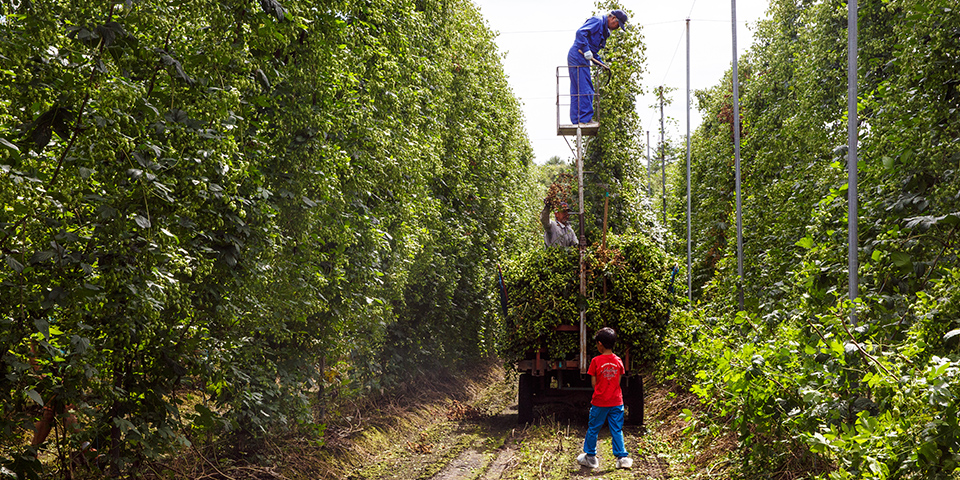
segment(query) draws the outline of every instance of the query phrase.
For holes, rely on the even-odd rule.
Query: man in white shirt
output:
[[[541,213],[541,222],[544,228],[544,238],[546,247],[555,246],[568,247],[578,245],[578,239],[572,228],[568,222],[569,219],[568,206],[565,202],[560,202],[560,208],[555,211],[555,217],[556,221],[550,220],[549,215],[552,206],[547,198],[544,202],[544,207]]]

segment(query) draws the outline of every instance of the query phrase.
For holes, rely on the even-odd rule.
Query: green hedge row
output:
[[[21,473],[40,468],[31,455],[20,456],[43,402],[75,405],[80,432],[48,441],[43,450],[69,452],[85,441],[95,442],[116,474],[217,433],[230,432],[250,437],[312,421],[310,406],[320,385],[346,393],[376,390],[410,372],[442,362],[472,360],[491,351],[497,327],[488,282],[505,247],[535,244],[535,225],[523,222],[534,201],[529,174],[533,154],[523,129],[521,110],[507,83],[492,33],[471,1],[425,0],[98,1],[39,0],[2,3],[0,26],[0,438],[5,465]]]

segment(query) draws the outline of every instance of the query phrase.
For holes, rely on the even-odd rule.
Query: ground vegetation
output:
[[[708,411],[700,419],[725,418],[738,437],[740,473],[747,478],[869,478],[873,479],[956,478],[960,461],[960,432],[956,413],[960,393],[957,310],[958,248],[955,231],[960,222],[957,184],[960,92],[955,74],[960,56],[960,17],[955,5],[939,0],[869,0],[859,2],[858,107],[858,282],[856,303],[848,300],[847,3],[838,1],[773,0],[768,18],[757,25],[757,42],[740,61],[741,131],[744,277],[738,278],[734,202],[732,82],[729,74],[721,83],[696,95],[705,120],[693,138],[694,307],[675,318],[669,333],[669,371],[689,384]],[[685,192],[676,188],[673,217],[678,229],[684,218]],[[743,289],[744,310],[738,308],[738,290]]]

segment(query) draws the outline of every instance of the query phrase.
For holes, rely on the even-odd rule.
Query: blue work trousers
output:
[[[572,124],[585,123],[591,123],[594,112],[593,103],[593,98],[595,94],[591,76],[590,64],[576,48],[572,48],[568,54],[568,68],[570,80],[570,118]]]
[[[597,444],[599,432],[604,423],[607,423],[612,437],[612,450],[614,455],[618,458],[626,457],[629,455],[625,448],[623,433],[624,407],[621,405],[614,407],[603,407],[591,406],[589,415],[588,428],[584,442],[583,451],[589,455],[596,455],[597,451]]]

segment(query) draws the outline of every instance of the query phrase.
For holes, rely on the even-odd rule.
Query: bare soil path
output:
[[[535,422],[528,425],[517,425],[517,385],[515,376],[498,370],[488,383],[476,389],[469,398],[458,400],[442,399],[423,407],[391,429],[374,429],[363,434],[363,459],[344,477],[353,480],[474,480],[553,479],[598,480],[657,480],[685,478],[725,478],[723,468],[712,474],[703,472],[704,458],[701,451],[684,441],[684,423],[677,418],[679,411],[692,400],[663,386],[654,385],[652,378],[648,378],[647,429],[626,426],[624,433],[627,448],[635,462],[632,470],[615,469],[615,459],[611,453],[610,438],[606,430],[601,431],[599,447],[600,468],[592,470],[579,466],[574,458],[580,453],[586,424],[587,405],[546,405],[537,408]]]

